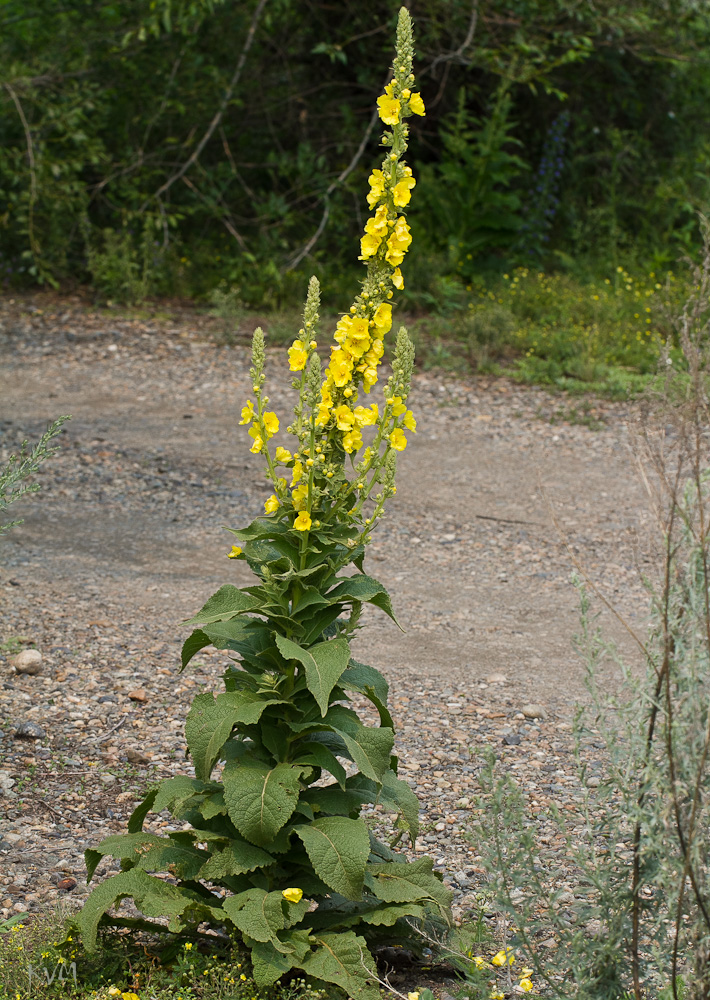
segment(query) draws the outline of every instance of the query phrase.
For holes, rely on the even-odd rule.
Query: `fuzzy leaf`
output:
[[[135,833],[141,831],[147,814],[151,811],[159,790],[159,786],[152,787],[143,800],[134,810],[128,820],[127,829],[128,833]]]
[[[380,864],[371,864],[367,866],[367,884],[377,897],[383,901],[399,903],[432,901],[436,903],[444,910],[448,910],[452,894],[442,883],[441,879],[432,870],[433,860],[429,857],[421,857],[410,863],[395,862]]]
[[[202,649],[212,644],[210,637],[203,631],[198,629],[192,632],[190,636],[185,641],[182,647],[181,658],[181,669],[185,669],[193,657]]]
[[[198,873],[197,878],[217,883],[224,877],[244,874],[273,863],[274,859],[270,854],[241,838],[235,839],[222,851],[213,855],[202,867]]]
[[[386,613],[395,623],[399,625],[393,611],[388,592],[384,586],[369,576],[356,574],[339,582],[337,586],[326,595],[330,600],[338,602],[352,600],[374,604]]]
[[[323,981],[335,984],[354,1000],[380,1000],[379,988],[374,974],[375,962],[368,950],[365,940],[351,931],[337,933],[326,933],[312,936],[315,948],[299,965],[307,974]]]
[[[188,748],[194,764],[197,778],[201,780],[208,780],[222,748],[229,737],[234,726],[238,724],[250,725],[256,723],[268,705],[278,703],[280,699],[269,699],[249,691],[242,690],[220,694],[215,701],[214,696],[210,693],[198,695],[194,700],[187,717],[185,729]]]
[[[158,813],[165,809],[169,809],[174,815],[178,815],[190,799],[202,793],[214,790],[219,790],[219,786],[215,783],[205,783],[198,779],[181,775],[164,781],[158,786],[152,806],[153,811]]]
[[[276,942],[276,932],[283,929],[285,925],[283,908],[288,905],[280,892],[276,891],[267,893],[264,889],[252,888],[225,900],[224,908],[230,919],[241,933],[261,942],[271,941],[277,949],[282,950]]]
[[[219,920],[221,909],[201,903],[194,894],[153,877],[138,869],[132,869],[106,879],[94,889],[77,915],[75,921],[81,933],[84,946],[89,953],[95,950],[97,929],[104,913],[120,899],[132,897],[140,910],[148,917],[170,916],[169,930],[176,931],[183,927],[186,911],[190,911],[193,918],[212,916]]]
[[[276,642],[279,650],[286,659],[297,659],[304,666],[308,688],[315,698],[324,717],[327,713],[331,691],[348,665],[350,653],[348,640],[343,636],[305,649],[285,637],[276,635]]]
[[[363,820],[338,816],[321,818],[307,825],[297,825],[294,829],[303,842],[315,872],[327,885],[348,899],[357,900],[361,898],[364,877],[370,850],[369,836]]]
[[[85,856],[87,871],[87,885],[91,880],[98,864],[105,855],[124,860],[130,859],[138,861],[137,852],[145,852],[162,839],[155,834],[138,832],[119,835],[113,835],[105,838],[96,848],[85,850]]]
[[[341,736],[353,761],[363,775],[380,783],[384,774],[389,769],[390,756],[394,742],[394,731],[389,728],[372,728],[363,726],[359,721],[353,720],[347,710],[341,710],[343,706],[335,706],[329,713],[326,721],[330,723],[337,734]]]
[[[208,637],[212,645],[217,649],[237,649],[237,644],[249,636],[254,619],[248,618],[236,618],[230,620],[217,622],[206,625],[201,631]]]
[[[340,763],[337,758],[327,746],[320,742],[314,741],[299,744],[298,757],[298,762],[319,767],[327,771],[337,780],[341,787],[345,788],[346,773],[345,769]]]
[[[264,990],[273,985],[278,979],[292,968],[299,965],[310,950],[309,930],[286,931],[280,938],[280,943],[285,950],[278,950],[272,942],[246,941],[251,950],[251,956],[254,979],[259,987]]]
[[[339,683],[344,689],[366,694],[368,689],[372,690],[381,702],[386,703],[389,695],[389,686],[387,681],[380,671],[370,666],[351,659],[347,669],[342,676]]]
[[[193,617],[183,622],[184,625],[205,624],[228,620],[240,614],[258,609],[260,603],[256,598],[243,592],[233,585],[227,584],[221,587],[206,603],[200,611]]]
[[[380,800],[385,807],[394,807],[394,811],[399,812],[401,817],[401,825],[409,832],[413,846],[419,831],[419,801],[407,782],[397,777],[392,770],[388,770],[383,776]]]
[[[424,907],[420,905],[411,903],[405,903],[401,904],[393,904],[378,908],[361,915],[359,919],[364,923],[374,926],[392,926],[401,918],[409,916],[420,919],[424,917],[426,912]]]
[[[292,815],[298,800],[301,775],[310,769],[306,766],[281,763],[272,768],[256,760],[229,760],[223,771],[224,793],[230,818],[241,834],[248,840],[258,846],[267,846]]]

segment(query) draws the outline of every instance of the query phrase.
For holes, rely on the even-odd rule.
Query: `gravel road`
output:
[[[122,828],[138,793],[150,780],[185,771],[183,721],[193,695],[219,686],[225,655],[205,652],[183,676],[176,672],[185,619],[223,582],[248,583],[248,568],[225,558],[231,542],[223,526],[241,526],[262,510],[265,487],[258,458],[249,454],[238,415],[249,388],[247,350],[215,345],[199,316],[134,319],[88,310],[78,301],[45,297],[0,303],[0,458],[61,413],[74,415],[59,440],[61,451],[41,471],[42,492],[22,507],[25,523],[0,542],[0,917],[49,905],[68,891],[77,902],[85,896],[83,848]],[[583,667],[571,644],[579,619],[571,555],[634,626],[643,629],[647,603],[635,568],[648,526],[647,504],[634,470],[625,427],[633,412],[625,405],[589,400],[583,424],[578,403],[508,381],[419,372],[411,400],[420,428],[399,461],[398,494],[371,547],[367,571],[387,585],[405,631],[403,636],[385,616],[371,612],[357,642],[357,657],[384,670],[390,682],[403,772],[421,797],[424,835],[418,847],[431,852],[454,890],[457,916],[467,909],[479,888],[478,848],[466,836],[477,790],[478,751],[491,746],[523,787],[545,844],[559,851],[559,882],[574,893],[574,875],[544,814],[551,800],[574,812],[586,793],[574,765],[571,726],[575,702],[584,698]],[[282,350],[269,353],[270,406],[283,416],[289,411],[290,381]],[[40,675],[15,674],[10,655],[18,639],[43,653]],[[593,786],[602,763],[592,744],[582,748]],[[27,721],[41,726],[43,738],[19,738],[17,728]],[[628,647],[613,619],[606,626]],[[617,684],[610,670],[602,682]],[[163,817],[154,828],[170,829]]]

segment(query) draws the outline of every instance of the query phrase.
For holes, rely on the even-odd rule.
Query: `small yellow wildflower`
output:
[[[275,494],[273,494],[265,501],[264,506],[266,514],[271,514],[277,511],[280,505],[279,501]]]
[[[416,420],[411,410],[407,410],[405,414],[403,419],[403,423],[406,428],[412,432],[416,433]]]
[[[520,977],[525,978],[530,976],[534,974],[534,970],[530,968],[525,967],[519,973]]]
[[[381,303],[376,310],[372,318],[372,322],[377,332],[380,337],[385,335],[391,329],[392,323],[392,307],[390,303]]]
[[[121,994],[122,1000],[139,1000],[139,996],[133,992],[125,992]]]
[[[296,339],[288,351],[289,363],[291,371],[300,371],[304,369],[307,361],[308,355],[303,341]]]
[[[228,554],[228,558],[233,559],[237,558],[242,553],[242,549],[239,545],[234,545],[231,550]]]
[[[246,405],[242,408],[241,412],[241,416],[240,425],[245,425],[250,422],[253,418],[254,414],[254,409],[252,401],[248,400]]]
[[[416,180],[412,174],[411,168],[405,166],[404,171],[404,177],[393,187],[393,200],[396,207],[405,207],[411,201],[411,190],[416,186]]]
[[[292,500],[294,507],[298,512],[304,509],[307,503],[308,493],[309,492],[307,484],[301,484],[294,489],[292,493]]]
[[[403,451],[407,445],[407,440],[405,435],[401,429],[397,428],[389,435],[390,444],[395,451]]]
[[[505,994],[499,991],[492,991],[489,995],[489,1000],[505,1000]]]
[[[288,450],[281,446],[276,449],[275,457],[277,462],[282,463],[286,463],[292,459],[292,455]]]
[[[291,887],[293,888],[288,888],[282,891],[282,895],[289,903],[296,903],[300,902],[303,896],[303,889]]]
[[[418,93],[413,93],[409,99],[409,109],[415,114],[421,116],[425,116],[425,106],[420,94]]]
[[[256,434],[254,437],[254,441],[252,446],[249,451],[254,454],[260,453],[263,448],[264,443],[260,435]]]
[[[507,948],[498,952],[491,960],[492,964],[501,967],[507,964],[512,965],[515,960],[514,954],[511,949]]]
[[[409,992],[407,995],[407,1000],[419,1000],[420,995],[419,991],[415,991],[413,992]]]
[[[391,96],[391,85],[386,88],[390,93],[378,97],[377,101],[379,118],[386,124],[393,125],[399,122],[401,106],[399,100]]]
[[[246,981],[247,979],[246,975],[242,973],[241,975],[240,973],[240,980],[242,981]]]
[[[398,290],[402,290],[404,287],[404,281],[402,273],[399,267],[396,267],[391,277],[392,282]]]
[[[267,439],[271,437],[278,432],[279,426],[279,420],[276,414],[272,412],[268,412],[263,414],[263,421],[267,436]]]
[[[310,529],[312,522],[311,518],[307,511],[303,510],[298,515],[293,526],[297,531],[307,531]]]
[[[292,477],[291,486],[295,485],[299,482],[302,477],[303,473],[303,466],[300,460],[296,460],[293,467],[292,472]]]
[[[384,194],[385,190],[385,179],[383,171],[375,168],[368,179],[370,187],[370,191],[367,196],[368,205],[372,210]]]
[[[338,429],[344,432],[348,432],[351,431],[355,422],[355,415],[345,403],[335,408],[334,415]]]
[[[116,987],[112,986],[108,989],[108,993],[110,997],[111,996],[115,997],[119,995],[120,995],[121,991]]]
[[[525,977],[519,981],[519,988],[526,992],[530,992],[533,988],[533,982],[527,977]]]
[[[481,956],[472,956],[472,960],[477,969],[482,969],[487,965],[486,960]]]

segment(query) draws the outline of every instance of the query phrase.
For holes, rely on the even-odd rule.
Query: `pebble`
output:
[[[32,721],[26,721],[19,724],[15,731],[15,738],[42,739],[46,737],[46,732],[39,724]]]
[[[42,672],[42,653],[37,649],[32,648],[20,651],[11,661],[17,674],[38,675]]]
[[[547,717],[547,713],[544,707],[538,704],[534,704],[530,703],[522,707],[521,711],[525,718],[530,719],[536,719],[538,718],[543,719]]]

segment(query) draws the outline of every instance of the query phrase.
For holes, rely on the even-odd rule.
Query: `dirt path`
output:
[[[74,416],[60,440],[62,452],[43,468],[41,493],[19,511],[27,520],[0,544],[0,642],[21,634],[35,641],[46,657],[42,677],[17,677],[1,661],[0,766],[17,782],[28,768],[37,767],[46,784],[6,800],[10,857],[59,826],[60,858],[14,877],[0,911],[25,904],[28,892],[55,870],[76,871],[82,838],[121,828],[123,813],[115,798],[132,732],[135,752],[147,751],[155,774],[180,767],[181,723],[196,683],[215,685],[223,664],[207,656],[193,679],[177,679],[174,663],[185,631],[176,626],[224,582],[247,583],[249,570],[224,558],[230,543],[222,525],[241,526],[261,510],[265,489],[258,460],[248,452],[237,414],[249,390],[246,349],[215,346],[188,322],[125,321],[86,314],[70,303],[38,312],[7,303],[0,312],[3,386],[0,402],[0,456],[24,437],[35,438],[50,419],[65,412]],[[571,402],[503,382],[419,373],[411,401],[420,430],[400,459],[397,498],[372,547],[367,571],[388,586],[406,632],[402,637],[384,616],[371,615],[359,642],[358,657],[385,670],[393,687],[401,726],[402,752],[434,822],[453,817],[428,843],[459,865],[473,852],[460,838],[465,825],[454,801],[466,793],[468,746],[499,741],[506,731],[522,732],[521,759],[534,761],[535,746],[563,750],[574,701],[583,695],[583,668],[570,643],[578,622],[578,595],[570,583],[572,564],[548,511],[547,496],[580,562],[634,624],[643,625],[646,604],[634,566],[634,534],[645,530],[646,506],[627,445],[623,406],[596,402],[590,416],[600,428],[551,419]],[[57,761],[71,760],[66,772],[85,770],[81,754],[92,751],[105,778],[102,794],[77,790],[68,779],[51,799]],[[268,360],[270,406],[285,417],[292,394],[282,351]],[[30,717],[48,732],[41,745],[13,739],[14,727]],[[545,706],[545,721],[524,720],[519,710],[530,701]],[[126,696],[135,687],[146,691],[146,707]],[[150,775],[145,760],[125,787]],[[115,714],[124,727],[105,740]],[[42,889],[28,903],[41,905]]]

